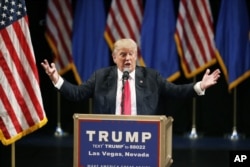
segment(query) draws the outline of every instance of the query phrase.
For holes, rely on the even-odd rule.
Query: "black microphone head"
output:
[[[129,68],[124,68],[123,73],[122,79],[127,80],[128,80],[129,76],[129,72],[130,72]]]

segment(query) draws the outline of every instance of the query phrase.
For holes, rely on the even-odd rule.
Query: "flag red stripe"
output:
[[[209,9],[209,6],[207,6],[204,0],[203,0],[201,1],[204,8],[203,8],[206,14],[207,22],[209,25],[210,26],[205,25],[205,23],[203,19],[200,20],[201,25],[202,23],[202,28],[204,32],[205,37],[208,42],[209,53],[210,59],[215,58],[215,48],[212,42],[214,42],[211,40],[215,40],[209,37],[210,32],[208,32],[208,29],[210,29],[213,34],[214,32],[212,25],[212,18],[211,13]],[[206,62],[207,62],[211,60],[207,60]],[[197,4],[196,7],[198,8]]]
[[[47,29],[46,32],[48,36],[52,42],[55,47],[56,51],[54,53],[56,57],[56,61],[59,63],[60,67],[64,67],[62,60],[60,58],[60,54],[57,47],[57,43],[55,37],[51,31],[49,30],[51,29]],[[59,68],[58,70],[60,70]]]
[[[56,59],[62,68],[63,66],[64,68],[64,64],[62,60],[61,61],[60,52],[61,52],[58,47],[59,44],[57,43],[60,41],[60,42],[64,42],[63,41],[61,38],[60,31],[58,31],[58,27],[57,20],[54,16],[53,11],[52,12],[49,8],[48,13],[48,17],[49,15],[50,19],[54,25],[57,34],[52,33],[49,28],[47,30],[49,37],[53,39],[53,43],[57,50],[57,53],[54,53],[58,55],[56,55]],[[60,48],[64,50],[65,49],[64,47]],[[57,38],[53,36],[56,36],[60,39],[58,39]],[[58,42],[57,40],[58,40],[59,40]]]
[[[11,137],[10,133],[9,133],[8,129],[5,125],[3,121],[2,117],[0,117],[0,123],[1,131],[6,139],[10,139]],[[2,89],[1,87],[0,89]]]
[[[140,31],[141,27],[140,14],[137,13],[142,13],[142,1],[133,1],[129,0],[127,1],[112,1],[111,7],[109,11],[107,25],[105,30],[109,37],[115,42],[117,39],[126,37],[127,38],[131,38],[137,41],[137,43],[139,39],[135,39],[141,34],[136,34]],[[133,17],[133,21],[135,25],[131,25],[129,21],[130,18],[127,16],[129,16]],[[125,32],[128,32],[128,36],[124,35],[123,29],[128,30]],[[121,20],[117,20],[117,15],[121,16]],[[124,5],[125,3],[128,5],[128,9],[124,9],[126,5]],[[111,29],[117,32],[117,34],[112,32]],[[136,7],[136,4],[140,4],[138,5]],[[140,10],[138,11],[136,13],[136,10]]]
[[[71,51],[71,44],[68,46],[69,43],[71,43],[72,28],[71,24],[67,22],[69,18],[72,18],[72,13],[71,4],[69,0],[64,1],[60,2],[57,0],[51,0],[49,2],[47,15],[47,19],[51,19],[51,23],[48,24],[53,24],[55,30],[50,30],[50,25],[47,24],[47,27],[46,32],[48,35],[48,37],[53,39],[52,42],[54,46],[54,49],[57,49],[56,57],[55,61],[59,64],[60,68],[58,69],[59,71],[64,68],[66,68],[67,65],[73,61]],[[62,10],[67,10],[69,11],[66,14],[71,16],[66,17],[65,12]],[[52,5],[53,6],[58,9],[56,10],[52,9]],[[62,26],[59,26],[58,22],[62,22]],[[62,5],[66,7],[68,9],[63,9]],[[58,16],[55,19],[55,15],[60,15]],[[65,5],[62,4],[64,3]],[[59,13],[54,13],[57,12]]]
[[[4,42],[8,44],[6,46],[8,50],[11,54],[10,55],[12,58],[14,64],[17,69],[17,73],[18,72],[20,77],[24,82],[23,82],[29,94],[31,101],[33,104],[38,114],[40,119],[44,118],[43,117],[42,109],[41,105],[38,100],[33,89],[32,90],[32,85],[29,78],[26,73],[23,65],[22,64],[22,63],[18,57],[17,53],[15,50],[15,46],[10,42],[11,40],[7,31],[5,30],[7,29],[3,29],[1,34],[2,34],[4,41]],[[21,108],[25,109],[23,111],[25,116],[26,116],[28,124],[30,125],[34,125],[34,122],[29,112],[28,113],[28,108],[26,105],[24,97],[23,97],[18,89],[18,85],[17,87],[14,77],[11,75],[11,71],[6,64],[6,66],[5,71],[6,69],[8,75],[6,75],[9,81],[10,85],[16,96],[21,107]],[[5,60],[1,60],[3,65],[4,64],[7,62],[2,62]],[[22,40],[21,38],[22,42],[25,42]],[[21,34],[18,35],[22,36]],[[18,32],[21,33],[21,31]]]
[[[120,14],[122,18],[122,20],[126,26],[127,27],[123,27],[126,28],[128,30],[129,36],[130,37],[133,39],[135,39],[135,36],[132,28],[130,24],[126,14],[122,6],[124,5],[120,3],[124,3],[124,1],[117,1],[117,5],[118,9],[120,12]]]
[[[185,59],[182,61],[185,65],[185,67],[186,67],[188,72],[192,71],[191,70],[189,67],[187,60],[186,60],[184,55],[185,53],[184,54],[185,50],[184,52],[183,47],[182,41],[180,37],[179,31],[176,31],[175,34],[176,34],[179,41],[179,43],[182,49],[182,59]],[[181,23],[182,22],[183,24],[183,20],[181,16],[179,14],[178,20],[179,18]]]
[[[6,12],[6,16],[0,16],[1,19],[4,24],[1,26],[0,35],[1,44],[0,57],[0,74],[1,78],[0,87],[0,109],[3,115],[0,119],[0,130],[3,135],[0,135],[0,139],[5,146],[12,143],[31,132],[43,126],[47,121],[43,108],[39,85],[39,77],[36,65],[28,24],[28,17],[26,12],[25,1],[21,0],[16,1],[12,0],[13,4],[8,1],[1,1],[3,6],[9,11],[12,9],[18,9],[19,12]],[[14,18],[11,20],[8,18]]]
[[[54,1],[55,3],[55,7],[58,8],[58,11],[60,15],[61,19],[60,19],[63,23],[64,27],[66,28],[66,32],[65,32],[69,39],[71,38],[71,29],[67,23],[67,19],[64,14],[63,11],[63,9],[61,5],[60,6],[61,0],[60,1],[58,0]],[[70,6],[70,5],[67,0],[64,1],[69,5],[66,7]],[[67,9],[70,10],[70,8]],[[71,15],[71,12],[70,13]],[[72,16],[71,17],[72,19]]]
[[[197,69],[198,66],[199,68],[199,64],[197,60],[197,56],[196,58],[192,45],[193,46],[189,39],[187,30],[185,29],[183,29],[183,39],[181,40],[185,41],[186,45],[186,49],[190,52],[190,56],[192,57],[192,61]],[[190,25],[190,29],[191,29],[193,35],[196,36],[196,31],[195,33],[194,30],[194,24],[193,26],[190,14],[188,17],[187,15],[188,23],[192,24]],[[190,73],[191,70],[189,65],[190,63],[188,59],[187,61],[187,58],[184,53],[184,55],[183,56],[185,65],[187,65],[187,68]],[[184,27],[184,21],[183,19],[181,26],[182,27]],[[187,5],[183,7],[186,9],[187,12]],[[185,13],[188,14],[188,12]],[[194,37],[196,38],[198,37]]]
[[[26,120],[30,126],[34,125],[34,122],[31,116],[27,105],[26,104],[25,100],[20,91],[13,76],[11,71],[5,61],[2,55],[1,56],[0,60],[1,62],[1,66],[4,70],[5,75],[8,81],[9,85],[13,91],[13,92],[15,96],[16,100],[18,103],[21,109],[22,109],[23,115],[25,115]],[[17,67],[17,71],[23,70],[22,67],[20,64],[21,68]],[[12,109],[11,111],[9,107],[7,110],[9,112],[7,113],[12,112]],[[16,116],[12,114],[8,114],[12,117],[13,115],[14,117]],[[19,64],[15,63],[15,67],[16,66]],[[28,83],[28,79],[26,77],[26,81],[27,80]],[[12,53],[12,55],[16,54],[14,53]],[[2,36],[4,34],[3,32]],[[13,59],[14,56],[12,56]],[[5,101],[6,103],[7,105],[7,102]],[[5,100],[6,100],[7,99],[3,99]],[[11,49],[10,47],[9,49]],[[8,104],[7,106],[9,106]]]
[[[186,12],[186,17],[190,26],[190,30],[192,31],[192,35],[194,36],[193,40],[195,40],[195,43],[191,44],[189,39],[188,38],[188,37],[187,35],[185,39],[186,41],[187,39],[189,44],[190,44],[188,48],[191,49],[192,47],[192,56],[194,60],[194,63],[197,69],[200,65],[199,64],[196,56],[202,56],[200,57],[204,58],[205,52],[204,48],[202,44],[202,42],[199,36],[197,31],[196,30],[196,26],[194,22],[193,18],[190,14],[190,13],[191,12]],[[194,46],[198,46],[199,50],[201,53],[201,55],[198,55],[193,52],[193,48]],[[194,10],[193,12],[194,12],[196,16],[198,16],[196,12],[198,12]],[[187,5],[185,6],[184,6],[186,10],[187,11],[188,11]],[[186,36],[187,34],[188,33],[190,33],[185,31],[187,30],[185,29],[184,29]],[[195,1],[189,1],[192,3]]]
[[[202,68],[203,66],[208,65],[209,61],[213,61],[215,56],[215,50],[213,38],[212,20],[211,14],[208,2],[204,0],[200,1],[192,0],[189,1],[185,0],[181,0],[180,3],[178,18],[177,23],[177,28],[175,33],[179,41],[180,47],[179,51],[183,50],[182,51],[182,64],[184,64],[184,74],[191,78],[191,73],[196,74],[195,71]]]
[[[55,43],[56,45],[56,39],[52,32],[51,31],[50,27],[48,26],[46,26],[46,32],[50,38],[50,39],[54,45]],[[53,19],[54,20],[56,20],[53,15],[53,13],[50,8],[48,8],[47,15],[48,18],[46,19],[50,18],[48,19],[52,20],[51,22],[53,23]]]
[[[22,28],[19,23],[23,21],[18,20],[20,21],[18,22],[13,23],[13,27],[16,33],[19,40],[19,44],[21,45],[23,51],[26,58],[29,63],[30,68],[33,70],[29,71],[33,73],[37,83],[39,86],[39,77],[35,61],[33,53],[30,48],[31,48],[30,44],[28,44],[26,40],[23,40],[27,38],[26,37]],[[30,77],[29,77],[31,74],[28,75],[25,75],[25,81],[24,83],[28,91],[34,106],[39,117],[42,120],[44,117],[43,109],[37,97],[34,89],[30,89],[33,88]],[[22,64],[20,60],[19,59],[15,59],[17,60],[13,62],[19,62],[20,66]],[[22,76],[21,73],[20,76]],[[24,25],[23,27],[25,27]],[[23,68],[22,70],[24,70]],[[16,54],[17,56],[17,53]]]
[[[19,122],[17,118],[17,116],[12,106],[8,100],[7,100],[8,98],[3,89],[1,85],[0,87],[0,91],[2,99],[3,98],[2,100],[3,104],[8,112],[9,117],[11,120],[12,124],[13,124],[15,129],[17,133],[19,133],[23,131],[22,127]]]
[[[110,15],[113,21],[114,26],[118,33],[120,37],[120,38],[124,38],[125,36],[125,35],[122,31],[120,25],[118,24],[119,22],[120,21],[116,20],[115,14],[112,8],[110,10]]]
[[[127,1],[130,11],[132,14],[136,24],[136,26],[139,30],[140,32],[141,28],[141,22],[136,12],[136,9],[139,10],[139,13],[142,13],[142,1],[140,0],[138,0],[138,5],[135,9],[135,7],[132,3],[132,0],[128,1]]]
[[[51,31],[49,27],[46,27],[46,33],[50,39],[51,42],[56,45],[56,39],[52,32]],[[51,19],[53,16],[50,17],[50,18]],[[49,10],[48,13],[50,12]],[[57,50],[57,52],[58,52],[58,51]]]
[[[213,57],[214,53],[213,50],[214,50],[211,44],[211,39],[210,41],[209,35],[208,28],[211,28],[206,26],[208,25],[205,25],[204,19],[202,17],[198,17],[199,21],[200,24],[202,28],[203,34],[205,37],[206,42],[207,40],[207,45],[209,52],[210,53],[206,53],[204,50],[204,54],[202,51],[203,54],[202,55],[204,59],[205,62],[207,62],[211,59],[208,60],[206,56],[204,55],[208,54]],[[201,14],[199,10],[199,8],[196,2],[196,0],[193,4],[194,10],[195,8],[196,14],[197,16],[201,16]],[[206,17],[209,23],[210,23],[210,19],[211,20],[209,15],[210,14],[206,13]],[[203,6],[204,8],[202,9],[204,9],[207,7]],[[204,2],[204,0],[201,1]],[[204,3],[203,5],[205,5]]]
[[[69,61],[70,63],[72,59],[70,51],[67,46],[64,39],[63,38],[63,34],[61,33],[65,33],[67,32],[58,31],[58,36],[61,43],[62,44],[63,52],[65,52],[65,54],[67,58]],[[55,24],[57,29],[60,29],[59,25],[57,23],[53,23]]]
[[[14,111],[14,109],[13,109],[11,104],[10,103],[8,98],[3,89],[1,85],[0,84],[0,88],[1,100],[2,102],[5,107],[6,111],[8,111],[8,115],[11,120],[12,124],[13,124],[16,131],[18,133],[22,132],[23,129],[22,128],[18,121],[17,116]],[[3,61],[1,57],[0,60],[1,61]],[[1,63],[2,65],[2,62]]]
[[[21,47],[24,52],[24,54],[26,58],[29,63],[30,68],[32,69],[36,69],[36,63],[35,65],[34,60],[33,56],[34,57],[33,53],[30,49],[30,47],[26,40],[23,40],[27,38],[26,37],[23,31],[24,31],[20,25],[21,24],[26,24],[22,26],[24,27],[28,24],[19,20],[18,22],[14,22],[12,25],[13,28],[17,35],[16,36],[18,37]],[[33,73],[38,83],[39,83],[38,73],[37,70],[32,70],[31,72]],[[24,18],[26,17],[22,18],[26,21],[29,21],[25,19]]]
[[[192,45],[187,35],[187,33],[184,29],[183,34],[183,40],[185,41],[187,49],[190,54],[191,58],[191,60],[197,69],[198,65],[198,62],[195,55],[194,51],[192,47]],[[190,64],[189,60],[186,59],[188,58],[184,55],[183,59],[184,58],[185,65],[186,65],[189,72],[191,72],[191,68],[189,67],[192,67],[188,64]]]
[[[209,25],[209,27],[208,28],[212,30],[213,33],[214,31],[213,26],[212,19],[210,6],[207,5],[208,1],[206,4],[205,0],[202,0],[201,2],[204,8],[203,8],[206,14],[206,18],[208,18],[207,21]]]

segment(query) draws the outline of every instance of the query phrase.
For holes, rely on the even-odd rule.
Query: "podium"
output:
[[[118,115],[84,114],[73,114],[74,124],[74,159],[73,166],[76,167],[170,167],[173,161],[172,156],[172,126],[173,118],[164,116],[130,116]]]

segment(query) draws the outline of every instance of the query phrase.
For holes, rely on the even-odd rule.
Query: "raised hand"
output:
[[[52,81],[55,85],[56,84],[59,78],[59,75],[54,63],[49,64],[47,60],[46,59],[42,62],[41,63],[41,64],[44,69],[46,73]]]
[[[201,81],[200,85],[202,90],[204,90],[210,87],[211,86],[216,84],[220,76],[220,71],[221,70],[217,69],[210,74],[210,69],[207,69]]]

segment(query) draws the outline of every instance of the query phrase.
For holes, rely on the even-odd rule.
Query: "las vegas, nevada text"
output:
[[[146,158],[150,157],[150,155],[146,150],[146,142],[150,140],[152,136],[153,135],[149,132],[133,132],[125,131],[127,132],[117,131],[113,131],[111,132],[107,131],[103,131],[87,130],[86,133],[88,136],[88,141],[94,143],[92,144],[93,150],[88,150],[88,155],[91,156],[96,156],[117,157],[131,157]],[[138,143],[142,143],[143,144],[138,144]],[[122,144],[118,144],[121,143],[122,141]]]

